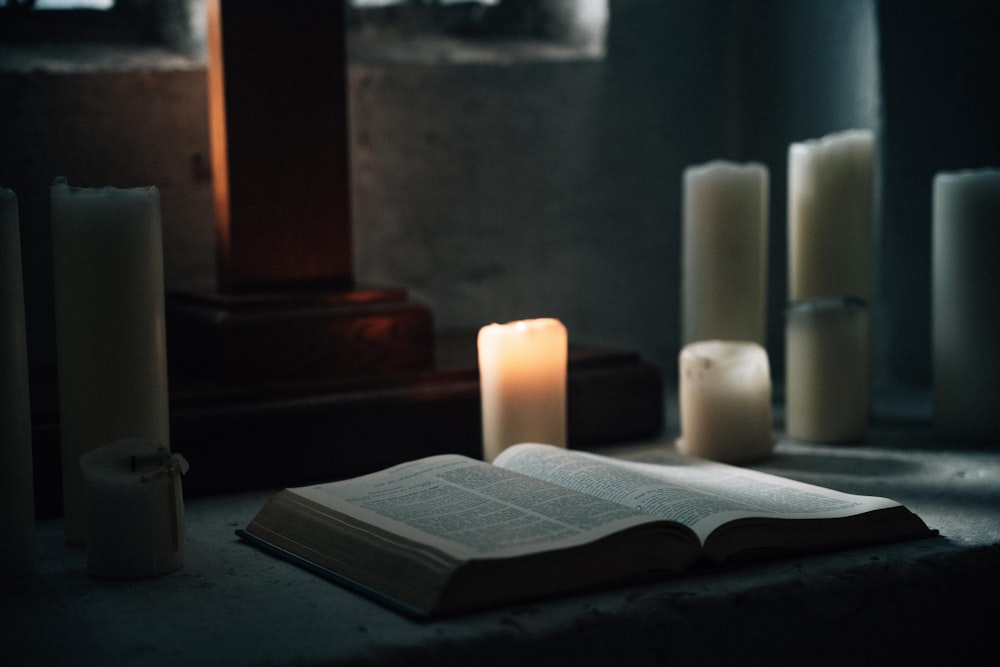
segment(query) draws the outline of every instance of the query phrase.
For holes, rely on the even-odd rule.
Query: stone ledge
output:
[[[30,44],[6,45],[0,54],[0,74],[28,74],[39,73],[55,75],[90,74],[154,71],[179,71],[205,69],[205,59],[160,46],[136,44],[67,43],[63,44],[39,43]]]

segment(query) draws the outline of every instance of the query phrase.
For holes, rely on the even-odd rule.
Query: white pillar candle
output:
[[[941,437],[965,440],[999,439],[1000,435],[1000,302],[995,291],[1000,284],[1000,168],[936,174],[933,185],[933,237],[932,302],[933,366],[935,429]]]
[[[687,167],[683,175],[682,321],[684,343],[712,339],[748,340],[764,344],[766,340],[767,250],[768,236],[768,194],[769,172],[763,164],[739,164],[723,161],[714,161],[704,165]]]
[[[566,447],[566,397],[568,342],[566,328],[558,319],[542,318],[499,324],[490,324],[480,329],[477,342],[480,377],[484,460],[491,461],[507,446],[521,442],[536,442]]]
[[[33,487],[32,446],[24,301],[18,207],[15,192],[0,187],[0,545],[0,581],[22,576],[32,572],[35,559],[35,533]]]
[[[80,544],[86,544],[87,509],[79,458],[83,453],[122,438],[141,437],[168,446],[169,429],[162,248],[159,192],[154,188],[71,188],[60,178],[51,187],[56,328],[64,513],[67,540]]]
[[[872,289],[874,229],[873,222],[874,134],[867,130],[848,130],[815,140],[790,144],[788,161],[788,219],[789,299],[793,301],[825,297],[856,296],[871,304]]]
[[[142,439],[127,438],[85,453],[80,459],[80,468],[84,477],[89,508],[87,556],[89,573],[94,577],[118,579],[148,577],[170,572],[182,567],[185,561],[185,541],[184,510],[181,477],[188,469],[188,464],[180,454],[171,454],[163,447]]]
[[[836,299],[831,298],[792,303],[788,308],[786,328],[786,431],[790,437],[803,440],[827,442],[857,441],[863,439],[867,430],[869,410],[869,314],[865,303],[856,298]]]
[[[678,449],[684,454],[731,463],[741,463],[764,458],[772,452],[774,445],[772,418],[770,369],[766,350],[755,342],[710,340],[692,343],[683,347],[679,356],[681,436],[677,442]]]

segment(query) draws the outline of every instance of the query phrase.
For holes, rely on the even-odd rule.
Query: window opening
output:
[[[53,10],[110,10],[115,5],[115,0],[0,0],[0,9],[25,10],[36,10],[40,11]]]
[[[33,7],[37,10],[72,10],[79,9],[102,10],[109,10],[115,5],[114,0],[34,0]]]

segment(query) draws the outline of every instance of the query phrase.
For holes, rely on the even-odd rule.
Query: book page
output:
[[[584,543],[626,528],[659,521],[655,517],[638,514],[626,506],[551,484],[465,457],[442,455],[402,464],[380,472],[340,482],[292,489],[298,495],[406,538],[425,543],[461,558],[515,556],[544,549],[555,549]]]
[[[507,449],[494,461],[494,465],[513,470],[616,502],[646,513],[654,514],[689,526],[703,542],[712,531],[731,520],[742,518],[818,519],[850,516],[872,510],[899,506],[896,502],[883,498],[851,495],[739,467],[677,455],[667,463],[659,464],[624,461],[579,451],[570,451],[548,445],[522,444]]]

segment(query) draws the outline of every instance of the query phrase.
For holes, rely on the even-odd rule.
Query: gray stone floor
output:
[[[192,500],[187,503],[188,562],[182,571],[136,582],[101,582],[87,576],[85,553],[64,544],[60,520],[44,521],[38,526],[39,554],[36,572],[19,591],[0,595],[0,654],[4,664],[193,665],[302,664],[412,664],[432,658],[438,664],[636,664],[695,663],[893,664],[944,659],[951,663],[994,645],[995,612],[1000,586],[1000,446],[964,449],[935,442],[926,423],[898,413],[876,427],[865,445],[818,445],[780,440],[774,456],[758,468],[849,492],[889,496],[909,506],[941,534],[929,539],[749,564],[431,622],[416,622],[239,542],[233,531],[246,525],[271,491]],[[607,454],[652,460],[669,440],[601,448]]]

